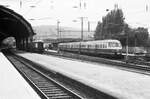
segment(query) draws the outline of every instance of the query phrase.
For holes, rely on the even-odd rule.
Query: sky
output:
[[[101,21],[102,17],[106,15],[107,13],[113,9],[114,9],[114,5],[117,4],[119,9],[120,7],[123,11],[125,19],[125,22],[129,24],[130,27],[137,27],[141,26],[149,29],[150,31],[150,0],[0,0],[0,4],[5,6],[8,5],[8,8],[12,9],[23,16],[24,18],[30,22],[32,26],[41,25],[56,25],[58,20],[60,21],[60,26],[73,27],[80,28],[81,26],[81,21],[80,17],[84,17],[83,21],[84,27],[85,28],[87,28],[87,24],[89,20],[92,29],[95,29],[96,26],[98,21]],[[107,12],[106,9],[110,9]],[[30,20],[33,19],[35,20]]]

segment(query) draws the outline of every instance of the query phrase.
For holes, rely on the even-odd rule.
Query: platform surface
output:
[[[37,94],[24,79],[19,73],[7,59],[0,51],[0,99],[40,99],[40,98]]]
[[[86,62],[72,60],[59,58],[58,57],[43,55],[32,53],[15,53],[26,58],[30,60],[38,63],[49,69],[59,72],[70,77],[86,84],[92,87],[109,94],[115,96],[120,99],[150,99],[150,76],[133,72],[122,70],[103,64],[98,64],[84,63]]]

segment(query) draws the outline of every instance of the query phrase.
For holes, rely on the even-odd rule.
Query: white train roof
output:
[[[88,43],[92,44],[90,43],[94,44],[92,43],[97,44],[102,43],[115,42],[120,43],[120,41],[111,39],[107,39],[109,40],[101,40],[91,41],[83,42],[84,43],[88,44]],[[82,44],[82,41],[81,43]]]
[[[120,43],[120,41],[118,40],[112,39],[108,39],[106,40],[102,40],[88,41],[76,42],[62,43],[58,44],[60,45],[64,45],[65,44],[69,45],[74,44],[80,44],[78,43],[85,44],[97,44],[102,43],[115,42]]]

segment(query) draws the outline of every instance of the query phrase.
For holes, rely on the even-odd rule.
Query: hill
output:
[[[34,39],[53,39],[62,38],[60,39],[67,38],[81,38],[81,33],[80,29],[73,28],[69,27],[60,27],[59,29],[60,33],[59,31],[59,37],[57,31],[57,27],[53,25],[41,25],[39,26],[34,26],[33,29],[36,34],[34,37]],[[84,31],[84,39],[91,39],[93,36],[93,32],[89,32],[85,31],[87,32]]]

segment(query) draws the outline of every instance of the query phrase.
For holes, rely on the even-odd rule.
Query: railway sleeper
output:
[[[60,90],[43,90],[43,92],[53,92],[51,93],[55,92],[60,93],[64,93],[64,91]]]
[[[49,97],[71,97],[71,95],[65,94],[61,94],[57,93],[55,94],[45,94]]]
[[[49,87],[53,87],[55,85],[43,84],[36,84],[42,87],[43,86]]]
[[[63,92],[45,92],[45,94],[51,94],[52,96],[55,95],[70,95]]]
[[[44,90],[42,91],[61,91],[61,89],[51,89],[50,87],[50,90],[48,89],[49,90]]]
[[[70,96],[63,96],[59,97],[61,96],[57,97],[58,96],[54,97],[49,97],[52,99],[75,99]]]
[[[43,89],[45,88],[49,89],[47,88],[59,89],[57,87],[46,85],[48,86],[43,85],[45,86],[39,85],[38,84],[39,88]]]

